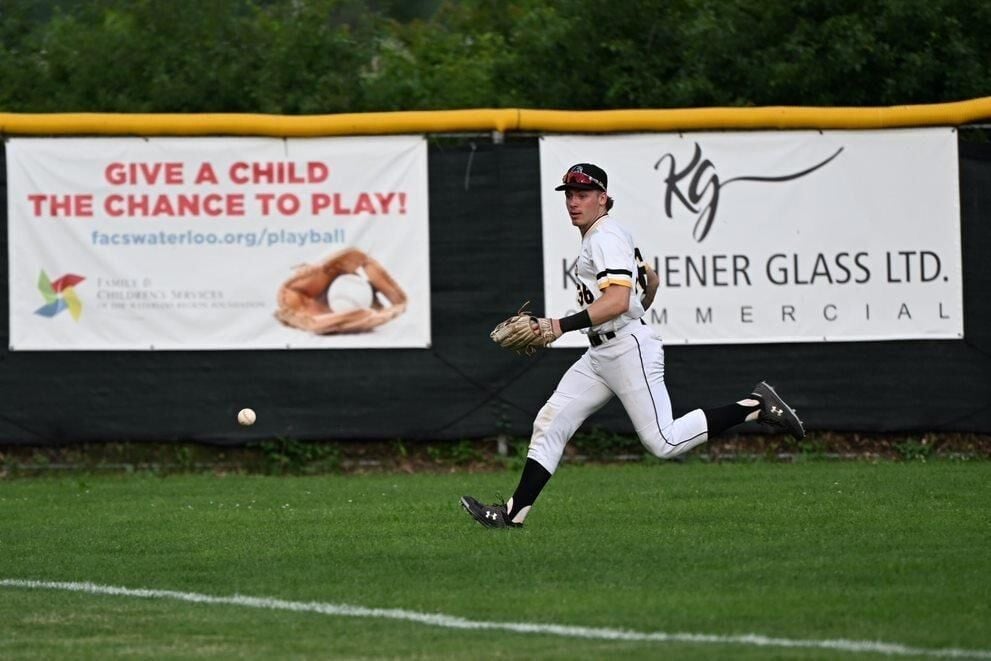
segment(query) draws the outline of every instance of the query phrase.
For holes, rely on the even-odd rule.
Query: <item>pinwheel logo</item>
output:
[[[73,319],[78,321],[82,311],[82,304],[75,291],[75,286],[86,279],[82,276],[71,274],[67,274],[55,280],[51,280],[46,273],[42,270],[39,276],[38,288],[46,304],[36,310],[35,314],[51,318],[67,309]]]

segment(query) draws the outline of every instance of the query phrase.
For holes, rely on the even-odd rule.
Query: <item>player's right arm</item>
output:
[[[600,297],[587,307],[593,326],[607,322],[629,311],[630,297],[629,287],[618,284],[611,284],[603,289]]]
[[[659,276],[649,264],[644,264],[646,281],[646,286],[642,295],[641,301],[644,310],[648,310],[654,299],[659,286]]]
[[[609,321],[627,312],[629,308],[630,298],[630,290],[628,286],[617,284],[611,284],[603,289],[600,297],[586,307],[579,315],[587,313],[589,320],[577,327],[595,326]],[[560,319],[552,319],[552,326],[555,336],[559,337],[564,331],[561,326]]]

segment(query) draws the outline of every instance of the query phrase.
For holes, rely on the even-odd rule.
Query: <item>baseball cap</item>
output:
[[[562,184],[554,189],[560,191],[570,188],[586,190],[600,190],[604,192],[607,190],[608,177],[605,171],[596,165],[589,163],[580,163],[572,166],[568,169],[562,178]]]

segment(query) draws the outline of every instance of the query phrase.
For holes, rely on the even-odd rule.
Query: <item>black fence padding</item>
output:
[[[497,144],[487,140],[431,140],[429,151],[431,321],[433,346],[426,350],[45,351],[9,352],[6,175],[0,176],[4,197],[0,235],[0,336],[0,443],[41,445],[101,441],[194,441],[234,445],[281,437],[302,440],[453,440],[487,437],[501,432],[528,437],[535,414],[581,349],[551,350],[526,359],[499,349],[487,337],[492,325],[529,299],[535,311],[543,311],[539,163],[536,138],[516,138]],[[845,431],[991,431],[991,269],[985,254],[991,245],[991,147],[961,142],[960,168],[965,286],[965,340],[703,346],[666,348],[667,379],[676,415],[699,406],[721,405],[744,396],[755,382],[766,378],[797,408],[810,429]],[[586,423],[626,434],[633,431],[623,409],[614,400]],[[236,411],[247,405],[258,411],[258,423],[246,429],[235,424]]]

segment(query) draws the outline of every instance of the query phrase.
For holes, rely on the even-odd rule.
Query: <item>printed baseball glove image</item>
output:
[[[549,346],[556,338],[553,331],[551,319],[547,318],[540,318],[533,315],[526,309],[530,302],[526,302],[516,314],[499,323],[490,333],[490,338],[501,347],[512,350],[522,355],[532,355],[537,349]]]
[[[328,257],[319,264],[305,264],[298,266],[292,276],[278,289],[276,318],[286,325],[317,334],[358,333],[369,331],[395,318],[405,311],[407,303],[406,294],[381,264],[363,252],[354,248],[343,250]]]

